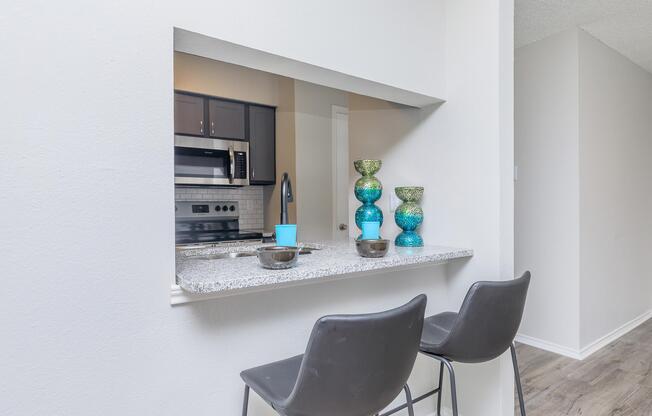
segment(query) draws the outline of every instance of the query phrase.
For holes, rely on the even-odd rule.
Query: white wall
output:
[[[577,36],[575,32],[566,32],[517,49],[515,63],[515,162],[518,167],[518,179],[515,183],[515,267],[517,274],[529,269],[533,275],[524,318],[519,333],[573,349],[579,348],[579,272],[579,170],[578,161],[579,141]]]
[[[159,414],[225,415],[240,412],[242,387],[237,374],[244,368],[301,352],[315,318],[331,312],[358,312],[390,308],[422,291],[429,295],[428,314],[458,306],[472,280],[500,278],[500,259],[510,255],[501,251],[500,191],[510,187],[510,180],[499,174],[512,164],[502,148],[512,138],[499,136],[501,113],[508,107],[499,72],[505,48],[513,47],[499,34],[512,24],[498,0],[415,1],[409,4],[373,1],[312,3],[295,1],[218,2],[191,0],[181,3],[112,2],[92,4],[75,1],[60,3],[23,2],[6,5],[1,12],[3,38],[0,76],[4,81],[4,138],[0,153],[1,253],[5,295],[0,307],[0,327],[3,333],[0,388],[0,413],[16,415]],[[170,284],[174,271],[172,115],[173,111],[173,25],[371,79],[409,88],[438,89],[435,73],[448,72],[449,102],[418,127],[419,134],[405,143],[426,144],[435,162],[414,173],[435,184],[428,187],[427,241],[473,247],[477,254],[470,262],[415,271],[292,288],[170,308]],[[465,415],[507,415],[513,412],[508,360],[459,369],[462,410]],[[415,393],[424,391],[434,383],[433,362],[420,358],[412,380]],[[274,412],[254,397],[250,414],[271,416]],[[419,416],[432,412],[432,401],[419,406]]]
[[[516,162],[519,176],[516,186],[516,242],[515,261],[517,270],[532,269],[533,280],[521,334],[561,352],[583,356],[598,340],[650,311],[650,274],[646,263],[647,255],[652,247],[652,196],[647,191],[652,185],[652,166],[649,162],[652,155],[652,76],[619,54],[580,30],[572,30],[517,49],[515,85]]]
[[[581,297],[580,301],[582,321],[580,341],[583,347],[637,317],[651,311],[652,272],[649,266],[649,255],[652,249],[652,75],[620,54],[584,32],[579,30],[580,134],[580,179]]]
[[[298,229],[298,234],[301,239],[315,241],[331,240],[333,233],[333,190],[332,131],[332,105],[348,107],[348,93],[330,88],[295,80],[294,85],[295,109],[296,164],[296,176],[291,178],[294,186]]]
[[[512,248],[511,222],[502,235],[501,209],[506,205],[511,219],[513,157],[511,128],[500,124],[501,110],[510,113],[512,108],[511,70],[501,73],[501,67],[512,67],[512,54],[500,49],[513,43],[499,43],[499,31],[510,27],[513,17],[510,12],[502,16],[505,20],[492,21],[500,13],[494,2],[448,2],[447,39],[449,43],[447,62],[449,101],[441,106],[421,109],[412,109],[356,95],[350,97],[350,161],[363,158],[382,159],[383,165],[377,176],[383,185],[383,195],[377,203],[386,217],[381,231],[385,238],[393,239],[399,231],[389,210],[389,196],[397,185],[423,185],[425,189],[422,205],[425,217],[420,230],[426,244],[468,246],[476,249],[472,262],[447,265],[447,278],[436,281],[438,291],[447,293],[447,300],[429,300],[436,310],[457,310],[471,282],[481,279],[510,279],[512,274]],[[466,415],[513,414],[513,386],[510,360],[505,357],[483,365],[456,365],[461,401],[461,412]],[[507,271],[501,267],[500,254],[508,254]],[[349,205],[353,211],[361,204],[351,195]],[[508,76],[511,80],[506,85],[498,82],[501,76]],[[498,48],[504,54],[502,60],[493,53]],[[490,383],[497,378],[503,381],[498,386]],[[423,271],[424,275],[436,276],[430,271]],[[502,252],[502,242],[510,247]],[[358,177],[352,177],[350,187]],[[510,116],[508,125],[514,123]],[[506,168],[508,174],[500,175]],[[425,385],[415,390],[423,391]],[[351,217],[351,228],[355,227]]]
[[[391,0],[366,0],[351,2],[340,0],[328,2],[304,2],[300,0],[286,0],[271,2],[234,2],[225,7],[221,2],[209,3],[203,0],[190,0],[176,6],[174,21],[176,27],[355,76],[436,97],[446,97],[446,55],[446,1],[413,0],[408,8]],[[196,18],[199,12],[207,18]],[[293,22],[287,28],[285,22]]]

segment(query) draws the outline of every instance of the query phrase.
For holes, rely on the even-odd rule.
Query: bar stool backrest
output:
[[[315,324],[306,349],[294,389],[279,411],[286,416],[366,416],[375,414],[387,406],[397,397],[411,373],[419,347],[427,299],[425,295],[419,295],[403,306],[384,312],[359,315],[334,315],[321,318]]]
[[[509,348],[514,339],[521,322],[528,288],[530,281],[530,272],[525,272],[520,278],[507,281],[498,281],[494,282],[484,281],[474,283],[469,290],[462,305],[456,320],[449,334],[440,347],[441,354],[454,361],[472,363],[488,361],[499,356]]]

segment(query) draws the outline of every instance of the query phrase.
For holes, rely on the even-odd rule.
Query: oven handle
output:
[[[229,183],[233,183],[235,175],[235,158],[234,151],[232,146],[229,146],[228,150],[229,154]]]

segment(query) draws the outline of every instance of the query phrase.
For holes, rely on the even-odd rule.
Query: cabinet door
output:
[[[275,147],[275,108],[249,105],[249,121],[250,183],[255,184],[274,184],[276,180]]]
[[[195,96],[175,93],[174,120],[174,127],[176,135],[177,134],[203,136],[205,132],[204,107],[204,98]]]
[[[210,123],[209,130],[209,135],[216,138],[245,140],[245,104],[211,99],[209,102],[209,119]]]

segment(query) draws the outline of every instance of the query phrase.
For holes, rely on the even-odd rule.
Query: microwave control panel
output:
[[[235,163],[235,167],[234,178],[241,179],[246,179],[248,170],[247,161],[247,154],[244,152],[234,151]]]

